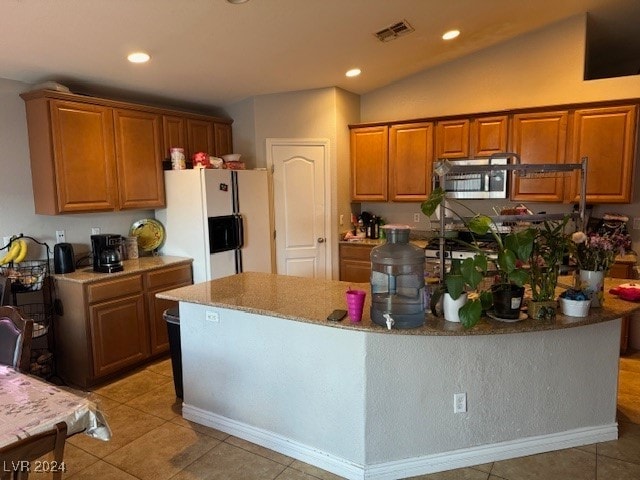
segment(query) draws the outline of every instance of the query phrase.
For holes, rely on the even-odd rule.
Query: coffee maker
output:
[[[122,236],[113,234],[99,234],[97,235],[91,235],[91,239],[93,259],[93,269],[95,272],[108,273],[122,271],[123,267],[121,250],[122,242]]]

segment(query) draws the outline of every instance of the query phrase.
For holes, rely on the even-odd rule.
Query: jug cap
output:
[[[386,224],[379,227],[383,229],[394,230],[409,230],[411,229],[409,225],[395,224]]]

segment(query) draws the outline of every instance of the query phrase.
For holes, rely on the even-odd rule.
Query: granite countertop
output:
[[[359,239],[345,240],[340,240],[339,243],[341,244],[358,245],[369,246],[374,247],[385,243],[385,239],[377,239],[357,238]],[[408,242],[410,243],[424,249],[428,242],[426,239],[412,239]]]
[[[68,281],[80,283],[90,283],[120,276],[149,271],[173,265],[186,264],[192,263],[193,259],[184,257],[168,256],[149,256],[136,259],[124,260],[123,263],[124,270],[120,272],[106,273],[94,272],[92,266],[79,268],[73,272],[65,274],[53,274],[52,277],[58,281]]]
[[[528,319],[512,323],[501,322],[485,317],[473,328],[466,330],[460,324],[445,321],[442,317],[436,317],[428,312],[424,326],[418,328],[389,330],[372,322],[370,316],[370,287],[368,283],[363,284],[260,273],[244,273],[159,293],[157,297],[172,300],[231,309],[297,321],[325,325],[331,327],[387,334],[422,335],[436,336],[502,334],[552,330],[592,324],[619,318],[640,309],[640,303],[627,302],[605,292],[605,306],[601,308],[592,308],[588,317],[583,318],[569,317],[559,314],[553,322],[545,322]],[[367,294],[362,321],[353,324],[347,317],[339,322],[327,321],[325,317],[335,309],[346,309],[345,291],[350,288],[366,290]],[[605,279],[605,290],[629,281],[623,280]]]

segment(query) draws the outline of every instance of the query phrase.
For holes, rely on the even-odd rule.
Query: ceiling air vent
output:
[[[414,31],[414,29],[405,19],[375,33],[375,36],[382,42],[386,42],[395,39],[399,37],[410,33]]]

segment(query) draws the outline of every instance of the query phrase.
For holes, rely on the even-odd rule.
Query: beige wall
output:
[[[351,210],[349,188],[349,132],[347,124],[359,122],[359,96],[337,88],[325,88],[312,90],[257,96],[234,105],[226,110],[233,119],[234,150],[238,153],[247,154],[249,167],[266,167],[266,138],[325,138],[329,140],[330,164],[331,213],[333,234],[329,239],[332,249],[331,261],[333,278],[338,278],[338,233],[347,228],[339,225],[341,214],[348,225]]]

